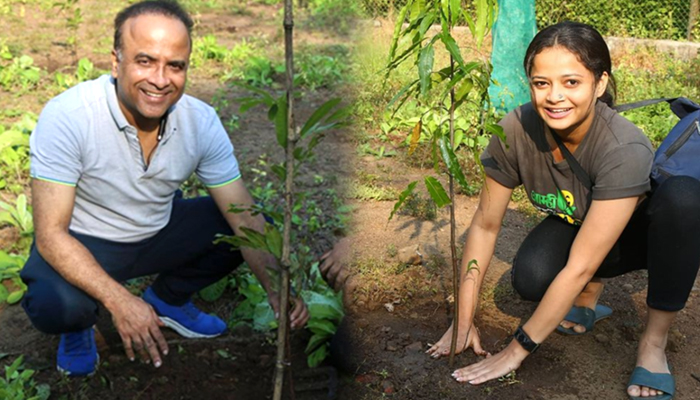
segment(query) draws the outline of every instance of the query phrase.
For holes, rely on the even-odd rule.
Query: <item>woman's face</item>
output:
[[[562,137],[582,137],[588,130],[593,119],[596,99],[604,93],[607,85],[608,77],[607,72],[596,82],[593,72],[587,69],[578,59],[576,55],[563,47],[552,47],[544,50],[535,56],[530,73],[530,85],[532,102],[540,116],[551,129]]]

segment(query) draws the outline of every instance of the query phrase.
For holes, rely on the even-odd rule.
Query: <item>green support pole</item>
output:
[[[529,85],[522,65],[527,47],[537,31],[535,16],[535,0],[498,0],[499,8],[499,14],[493,28],[493,43],[491,59],[493,67],[492,77],[499,85],[490,84],[489,91],[492,104],[500,111],[508,112],[520,105],[530,101]]]

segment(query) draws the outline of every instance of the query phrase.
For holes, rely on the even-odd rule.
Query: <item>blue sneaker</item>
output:
[[[191,301],[181,306],[173,306],[166,303],[156,296],[150,286],[143,294],[143,300],[150,304],[158,315],[163,323],[181,335],[188,338],[208,338],[215,337],[223,333],[226,329],[226,323],[218,317],[204,313],[195,307]]]
[[[79,332],[61,334],[57,357],[57,370],[67,375],[74,376],[89,376],[95,373],[99,360],[95,340],[95,333],[93,327]]]

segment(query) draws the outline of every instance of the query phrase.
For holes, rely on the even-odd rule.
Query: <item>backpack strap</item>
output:
[[[560,137],[554,132],[550,130],[552,135],[558,146],[562,154],[567,161],[570,167],[578,179],[589,191],[589,198],[592,191],[593,184],[589,176],[571,153],[562,142]]]
[[[634,109],[643,107],[649,105],[656,104],[662,102],[668,102],[669,104],[680,98],[657,98],[655,99],[651,99],[630,103],[619,105],[613,106],[615,107],[611,107],[618,112],[622,112]]]

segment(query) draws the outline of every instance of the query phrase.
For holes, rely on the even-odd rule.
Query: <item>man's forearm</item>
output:
[[[118,304],[121,298],[129,293],[122,285],[107,274],[87,248],[67,232],[61,231],[43,235],[37,233],[37,249],[44,259],[68,282],[82,290],[101,303],[109,310],[116,304]]]

